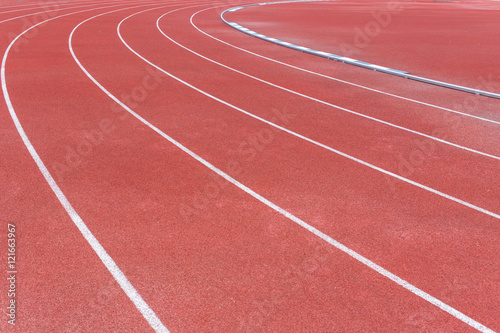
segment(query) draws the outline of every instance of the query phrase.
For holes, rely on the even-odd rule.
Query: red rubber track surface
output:
[[[403,1],[395,2],[373,1],[336,1],[323,3],[319,2],[305,3],[281,4],[248,7],[241,10],[225,14],[225,18],[264,35],[309,48],[352,58],[374,64],[405,71],[415,75],[473,88],[477,88],[479,78],[500,81],[500,68],[498,59],[500,40],[498,33],[500,26],[500,4],[495,1],[451,1],[447,2],[425,1]],[[482,86],[483,90],[493,88]],[[493,92],[500,92],[498,87]]]
[[[500,214],[499,145],[499,101],[386,75],[283,48],[238,32],[220,21],[220,13],[238,3],[185,2],[148,4],[111,2],[64,10],[87,2],[62,4],[57,14],[96,9],[50,20],[13,45],[5,65],[6,83],[13,107],[28,137],[71,205],[163,324],[172,332],[473,332],[470,326],[342,252],[228,182],[159,135],[119,106],[91,81],[72,58],[67,40],[77,24],[98,14],[121,9],[83,23],[72,35],[72,50],[91,76],[140,116],[202,158],[267,199],[389,271],[492,330],[500,330],[499,219],[389,176],[280,130],[202,94],[164,74],[132,53],[117,35],[117,25],[124,41],[144,58],[182,80],[234,106],[356,158],[496,214]],[[8,283],[0,283],[1,332],[150,332],[154,331],[114,279],[62,207],[24,145],[11,118],[6,103],[0,105],[0,148],[1,228],[0,250],[7,252],[7,223],[17,225],[17,325],[7,324]],[[194,13],[193,23],[201,30],[232,45],[318,73],[427,103],[423,104],[325,78],[249,54],[202,34],[189,22]],[[314,101],[256,80],[248,75],[338,106],[458,145],[454,146]],[[28,27],[20,19],[0,24],[2,55],[12,39]],[[300,26],[311,18],[305,14],[278,21],[286,27],[290,18]],[[202,58],[177,44],[247,74],[243,75]],[[279,16],[275,8],[300,8],[301,4],[261,7]],[[321,34],[291,35],[320,43]],[[440,3],[438,7],[458,12],[457,5]],[[7,18],[27,14],[22,11],[4,14]],[[461,146],[489,154],[494,158],[465,150]],[[429,104],[462,112],[457,114]],[[495,121],[488,122],[466,114]],[[342,2],[346,6],[362,4]]]

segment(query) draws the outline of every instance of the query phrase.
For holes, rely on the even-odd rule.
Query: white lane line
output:
[[[20,4],[8,6],[0,6],[3,8],[23,7],[31,7],[29,8],[21,8],[14,11],[21,10],[27,10],[40,8],[39,4],[35,3],[30,3],[32,4]],[[45,5],[49,5],[58,4],[60,3],[56,1],[54,2],[47,2],[43,4]],[[4,13],[5,12],[0,12],[0,14]]]
[[[21,7],[27,7],[32,6],[36,8],[36,4],[15,4],[17,5],[2,6],[2,8],[6,8]]]
[[[76,226],[114,278],[129,298],[155,331],[159,333],[169,333],[167,329],[158,318],[154,312],[143,299],[114,261],[91,232],[85,223],[74,209],[48,170],[31,143],[20,122],[10,99],[7,87],[5,70],[7,58],[10,50],[16,41],[24,34],[39,25],[53,20],[59,18],[84,12],[100,9],[121,6],[119,5],[98,7],[57,16],[34,25],[17,36],[9,45],[4,54],[1,66],[1,83],[5,101],[7,105],[9,112],[17,130],[30,154],[52,190]]]
[[[32,13],[20,16],[14,17],[0,21],[0,23],[3,23],[22,18],[27,17],[35,16],[40,14],[44,14],[54,12],[79,8],[87,7],[91,6],[95,6],[95,4],[86,4],[82,5],[74,6],[71,7],[59,8],[51,10],[45,10],[40,12]],[[137,3],[137,1],[132,0],[130,1],[126,1],[120,2],[119,6],[120,5],[123,5]],[[108,4],[105,1],[104,4]],[[47,15],[48,17],[52,15]]]
[[[94,1],[90,0],[86,1],[77,1],[73,2],[63,1],[43,2],[43,5],[47,5],[62,4],[60,3],[67,4],[72,4],[79,3],[77,4],[84,3],[94,3]],[[40,3],[30,3],[28,4],[19,4],[7,6],[0,6],[3,8],[24,7],[31,7],[26,9],[35,9],[39,8]],[[101,4],[105,3],[108,5],[119,3],[119,1],[105,1],[98,3]]]
[[[305,222],[257,193],[216,167],[159,129],[135,112],[113,95],[94,78],[89,73],[79,62],[72,53],[79,66],[90,79],[108,96],[128,112],[144,124],[196,160],[214,172],[264,204],[322,239],[348,255],[411,292],[434,305],[458,319],[484,333],[494,333],[492,330],[464,314],[425,292],[401,278],[397,276],[366,258]],[[117,26],[117,32],[120,39],[125,46],[140,58],[154,67],[159,69],[128,46],[121,35],[120,30],[122,23],[131,17],[147,11],[145,10],[131,15],[123,19]],[[162,70],[169,76],[182,83],[183,81],[168,73]]]
[[[164,36],[177,45],[194,54],[208,61],[237,73],[253,79],[279,89],[324,105],[338,109],[382,124],[408,132],[414,134],[467,151],[500,161],[500,157],[490,154],[457,144],[417,131],[392,123],[345,108],[298,92],[278,85],[243,72],[202,55],[188,48],[174,40],[162,31],[157,20],[157,28]],[[165,13],[160,19],[166,15]],[[194,14],[191,17],[191,22]]]
[[[9,13],[21,11],[34,10],[42,8],[48,8],[46,7],[57,5],[57,6],[70,5],[81,5],[86,4],[90,5],[105,4],[109,4],[109,1],[77,1],[73,2],[61,1],[59,2],[42,2],[43,6],[40,6],[41,3],[35,4],[31,4],[34,5],[30,8],[25,8],[19,9],[0,12],[0,14],[4,14]],[[62,7],[58,9],[64,9],[66,8]],[[35,16],[36,13],[31,14]],[[3,8],[7,8],[4,5]],[[30,5],[25,5],[28,6]]]
[[[13,10],[6,11],[0,12],[0,14],[5,14],[15,12],[31,10],[42,8],[44,7],[42,6],[35,6],[31,8],[25,8]]]
[[[200,89],[177,77],[151,62],[132,49],[123,39],[119,30],[123,20],[118,26],[117,31],[122,43],[132,52],[144,61],[170,77],[200,93],[233,109],[269,125],[315,145],[330,151],[375,170],[402,181],[443,197],[450,200],[500,220],[500,215],[447,194],[394,173],[376,166],[363,160],[342,152],[326,145],[309,138],[285,128],[253,114],[210,94]]]
[[[304,72],[322,77],[328,79],[346,84],[371,91],[400,99],[434,108],[468,117],[495,124],[500,125],[500,121],[490,119],[447,108],[405,97],[362,85],[347,81],[309,70],[296,66],[271,58],[259,54],[234,45],[217,38],[202,30],[191,21],[191,24],[199,31],[206,36],[231,47],[266,60],[270,61]],[[220,7],[220,6],[209,7],[194,14],[195,15],[201,12]],[[356,60],[344,57],[348,61],[354,61]],[[321,54],[328,55],[328,53],[320,51]]]

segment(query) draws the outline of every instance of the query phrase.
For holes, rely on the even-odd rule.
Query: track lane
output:
[[[189,123],[191,122],[187,122],[185,123]],[[149,35],[149,34],[148,33],[148,35]],[[105,76],[104,75],[104,77],[105,77]],[[147,109],[147,108],[146,107],[146,109]]]
[[[7,10],[5,11],[2,9],[6,9],[9,7],[5,6],[0,6],[1,9],[0,14],[5,14],[22,11],[34,10],[38,10],[43,9],[47,10],[48,6],[54,6],[69,5],[89,3],[95,5],[99,4],[99,1],[77,1],[69,2],[65,1],[62,1],[58,2],[51,2],[53,3],[47,2],[34,4],[30,6],[32,8],[20,8],[11,10]]]
[[[13,17],[9,16],[4,18],[0,16],[0,23],[10,22],[14,20],[23,19],[23,23],[26,28],[31,25],[41,22],[52,17],[58,16],[60,11],[65,10],[95,6],[95,5],[101,3],[97,1],[92,3],[85,3],[75,2],[71,4],[71,6],[62,7],[62,8],[58,6],[54,9],[48,9],[41,11],[35,12]],[[120,1],[119,4],[136,3],[136,1],[131,0],[129,1]],[[108,1],[103,1],[102,4],[108,4]]]
[[[67,300],[62,299],[63,302],[67,302],[66,307],[63,311],[58,311],[57,307],[61,308],[60,302],[51,301],[50,297],[45,296],[46,301],[53,304],[55,308],[53,309],[57,314],[52,313],[52,316],[46,317],[53,320],[41,319],[45,317],[31,317],[39,321],[24,321],[17,326],[23,329],[27,329],[35,327],[38,329],[42,327],[52,331],[55,326],[64,330],[73,331],[82,326],[91,331],[103,329],[128,331],[130,326],[137,327],[143,327],[144,323],[138,322],[141,319],[136,310],[129,304],[117,309],[115,305],[111,306],[113,300],[122,302],[125,295],[117,293],[116,282],[109,282],[109,275],[105,270],[95,269],[95,266],[92,270],[95,275],[90,277],[94,282],[99,281],[102,285],[96,288],[96,284],[92,284],[96,290],[88,289],[83,293],[82,289],[89,285],[86,278],[81,278],[81,285],[70,287],[71,293],[67,293],[69,296]],[[79,218],[74,211],[68,202],[64,202],[64,196],[57,186],[39,158],[36,152],[30,144],[29,140],[25,135],[23,130],[20,124],[10,101],[10,96],[7,91],[7,87],[5,79],[5,69],[7,56],[9,51],[16,40],[14,40],[7,49],[4,56],[2,64],[2,87],[7,105],[9,110],[6,114],[10,111],[17,129],[19,131],[24,142],[27,146],[42,172],[45,171],[44,176],[58,196],[61,201],[62,197],[63,205],[66,204],[65,208],[71,212],[70,217],[74,220]],[[59,228],[61,229],[72,230],[58,234],[59,237],[66,238],[62,244],[75,243],[76,247],[78,242],[74,241],[75,236],[73,227],[69,228]],[[91,236],[86,238],[94,245],[101,246],[92,237],[85,225],[76,221],[77,225],[85,236]],[[90,271],[88,266],[94,264],[93,260],[88,260],[80,266],[82,267],[75,267],[68,263],[68,274],[75,275],[75,268],[79,270],[83,267],[87,267],[87,271]],[[74,13],[69,13],[62,15],[62,17],[74,15],[81,12],[86,12],[103,8],[107,9],[111,7],[116,7],[120,5],[113,6],[97,7],[91,9],[85,10]],[[85,315],[92,316],[94,320],[80,325],[76,323]],[[30,306],[40,307],[38,303],[35,303],[29,300],[24,303],[21,299],[22,305],[27,304],[26,308],[20,309],[27,312]],[[65,284],[59,283],[56,288],[50,285],[46,286],[48,293],[56,292]],[[20,288],[33,286],[34,278],[28,277],[26,284],[22,280]],[[83,295],[79,295],[79,304],[74,304],[75,298],[72,294],[73,292],[82,292]],[[64,268],[62,271],[59,265],[52,274],[58,276],[65,273]],[[118,321],[112,318],[117,315],[125,315],[130,319]],[[78,254],[82,252],[78,248],[73,246],[73,253]],[[60,223],[61,219],[56,218],[49,224]],[[87,243],[83,253],[90,250]],[[102,248],[97,248],[97,253],[102,254]],[[106,294],[105,298],[96,300],[96,298],[101,297]],[[33,311],[34,316],[41,311]],[[40,55],[47,52],[42,49]],[[14,56],[21,55],[15,51]],[[64,316],[70,311],[68,318]],[[33,26],[32,29],[37,29],[38,23],[37,26]],[[26,239],[29,239],[29,233],[27,233]],[[48,203],[54,200],[47,199]],[[44,189],[46,189],[46,184],[44,181]],[[78,240],[82,241],[80,234]],[[53,265],[44,263],[49,267]],[[100,314],[97,313],[98,310],[102,310]],[[25,186],[22,183],[17,186]],[[91,257],[96,261],[97,257]],[[98,318],[95,316],[104,315]],[[50,57],[45,59],[50,61]],[[70,278],[69,282],[74,282]],[[105,318],[108,314],[109,319]],[[37,257],[31,253],[31,256]],[[38,293],[40,296],[44,293]],[[74,257],[75,256],[71,256],[67,259]],[[38,285],[39,281],[35,280]],[[54,19],[60,18],[56,16]],[[8,122],[12,124],[12,120]],[[65,253],[64,249],[61,253]],[[39,248],[34,246],[34,249]],[[40,299],[35,300],[40,302]],[[157,331],[160,331],[156,326]],[[34,43],[35,40],[30,41]],[[36,110],[37,108],[31,109]],[[17,205],[11,206],[16,207]],[[98,266],[103,268],[101,265]],[[60,279],[64,280],[65,278]]]

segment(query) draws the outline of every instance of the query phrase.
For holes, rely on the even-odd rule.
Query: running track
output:
[[[109,1],[74,1],[50,5],[10,3],[0,9],[3,103],[0,110],[1,156],[1,248],[6,250],[8,222],[17,225],[17,325],[7,324],[8,283],[1,283],[2,332],[328,332],[490,332],[500,330],[500,253],[499,100],[406,80],[283,48],[239,32],[220,21],[220,12],[239,3],[190,1],[167,2]],[[350,5],[351,1],[286,4],[288,11],[320,6],[334,14],[336,5]],[[278,5],[269,5],[265,18],[279,17]],[[467,2],[468,6],[493,6],[486,2]],[[418,7],[433,11],[432,3],[421,2]],[[459,11],[460,5],[439,3]],[[497,88],[494,76],[486,86]]]

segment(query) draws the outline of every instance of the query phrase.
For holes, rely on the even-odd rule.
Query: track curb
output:
[[[294,0],[290,1],[283,1],[259,3],[239,6],[228,9],[222,12],[220,16],[222,21],[233,28],[239,31],[254,37],[282,46],[299,51],[313,55],[352,65],[380,72],[392,75],[425,83],[443,87],[465,92],[488,97],[500,99],[500,94],[444,82],[410,74],[409,72],[390,68],[369,63],[347,57],[337,55],[330,53],[312,49],[283,41],[270,37],[261,34],[244,27],[235,22],[229,22],[224,18],[224,14],[228,12],[234,12],[247,7],[274,4],[278,4],[304,2],[332,2],[329,0]]]

